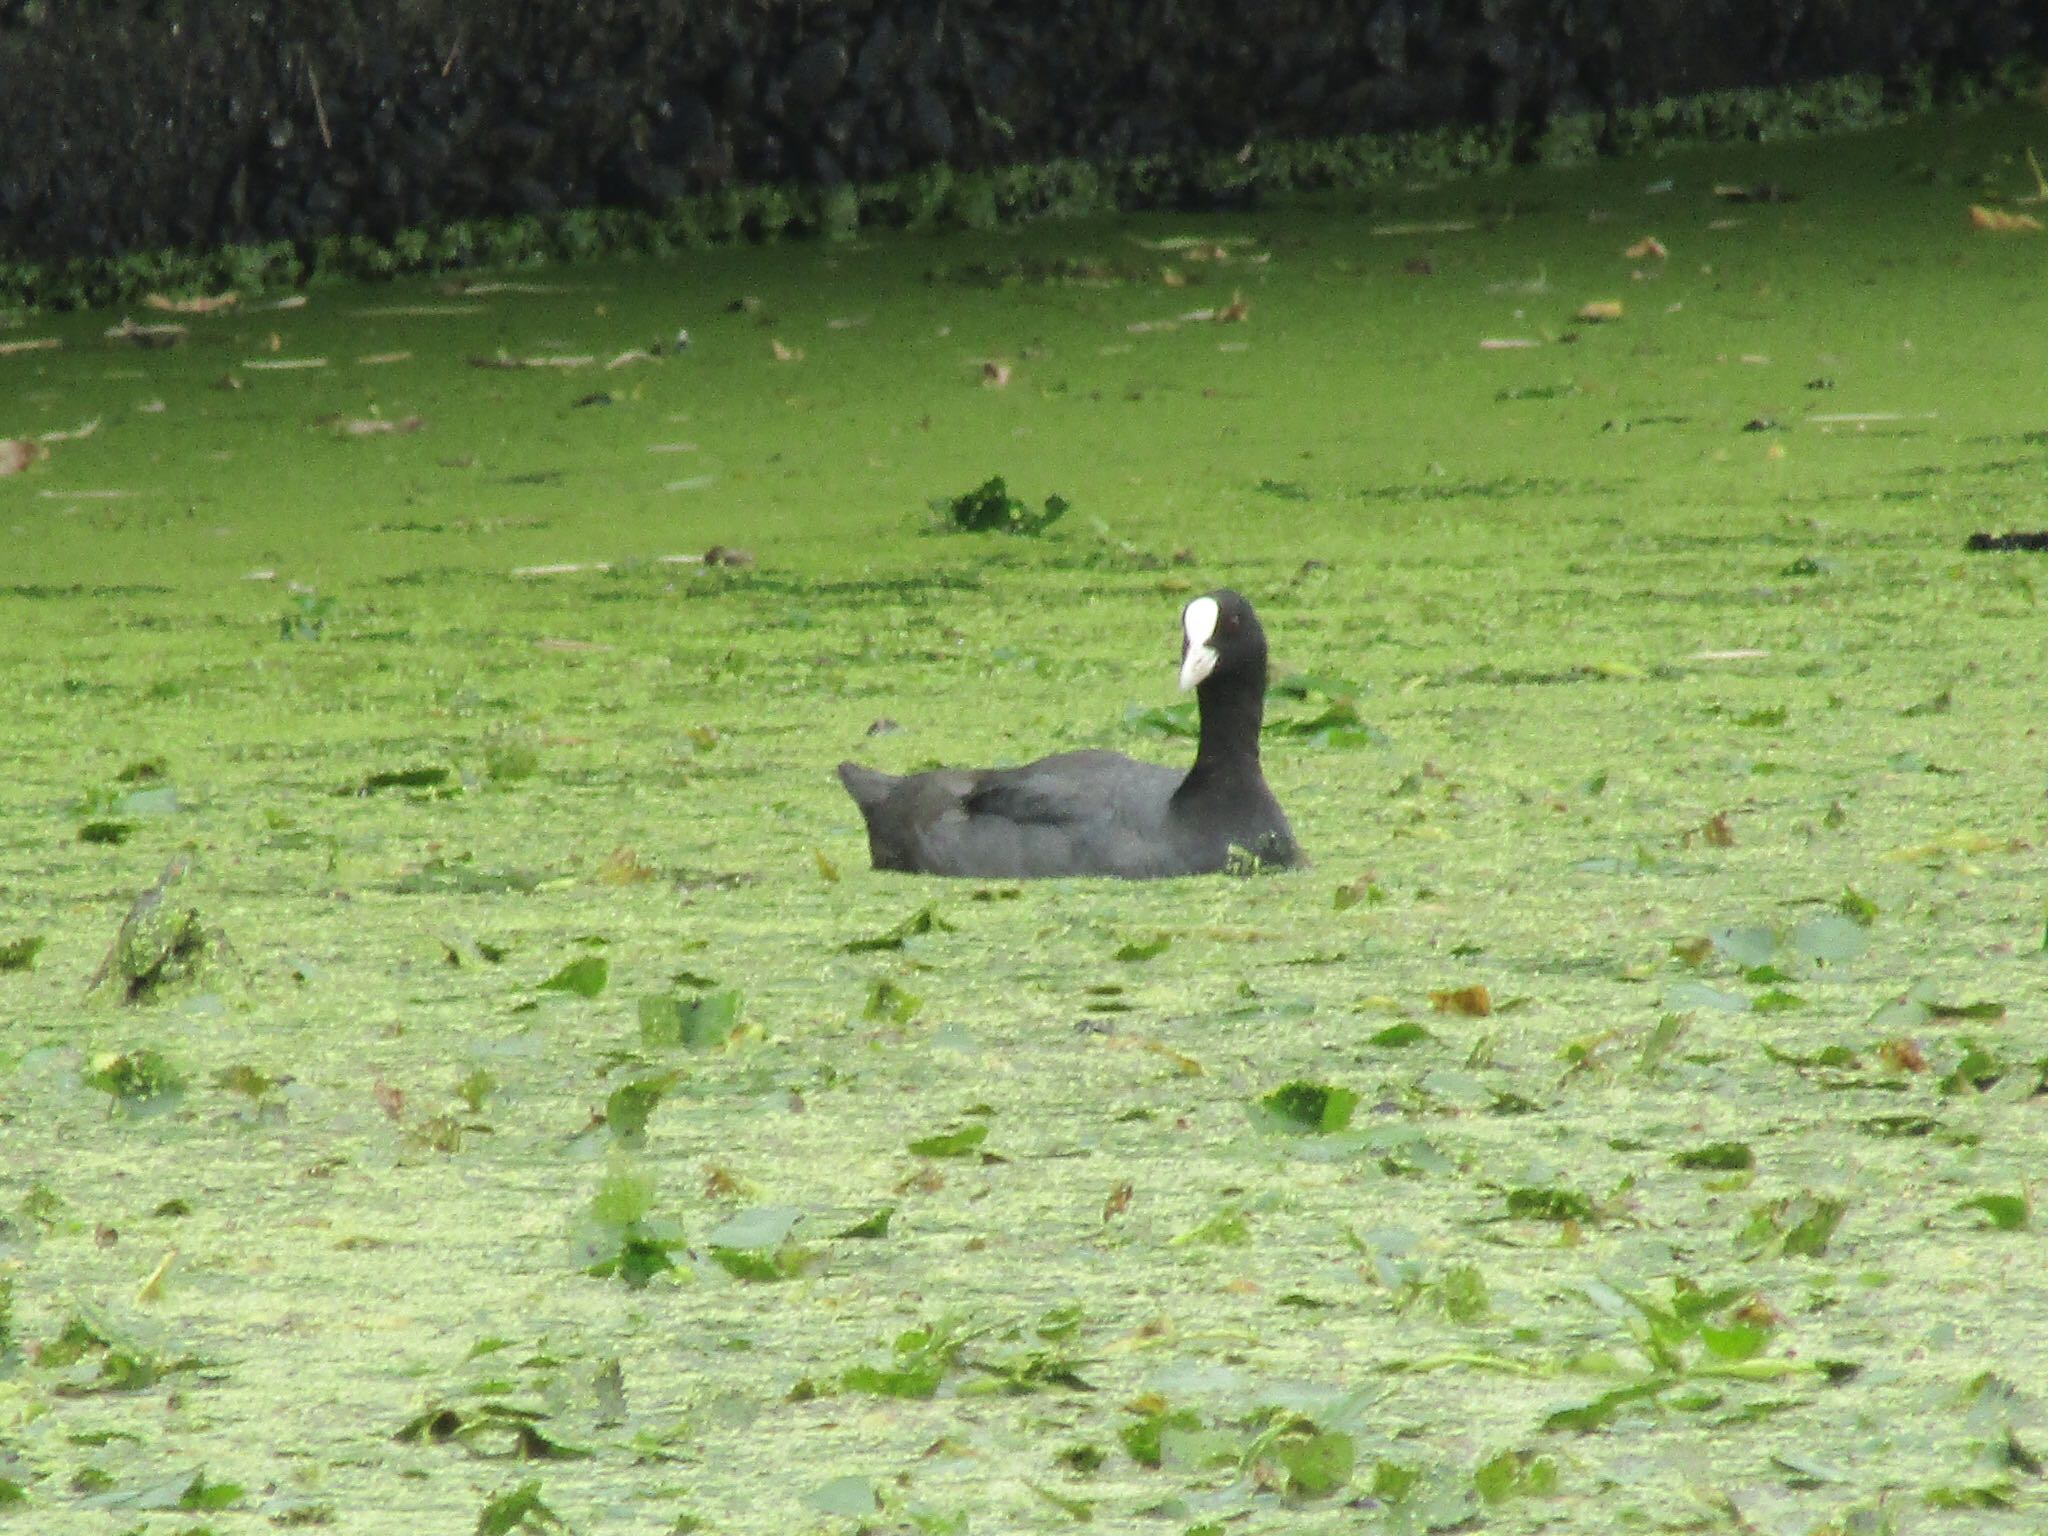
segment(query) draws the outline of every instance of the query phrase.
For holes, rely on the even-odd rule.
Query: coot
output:
[[[1266,637],[1249,602],[1235,591],[1219,590],[1190,601],[1183,613],[1182,689],[1196,688],[1201,728],[1195,762],[1186,773],[1103,750],[1068,751],[1008,770],[940,770],[898,777],[842,761],[837,772],[866,821],[875,869],[994,879],[1101,876],[1141,879],[1212,873],[1229,867],[1234,855],[1271,866],[1294,866],[1302,859],[1285,815],[1262,777],[1258,747],[1268,666]]]

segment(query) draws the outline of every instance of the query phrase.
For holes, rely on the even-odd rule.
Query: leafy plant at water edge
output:
[[[1514,154],[1520,130],[1455,126],[1381,134],[1261,142],[1250,160],[1193,149],[1172,157],[1149,155],[1095,162],[1056,160],[964,172],[940,163],[897,178],[854,186],[729,186],[668,201],[660,210],[573,209],[542,218],[458,219],[395,231],[387,237],[325,235],[303,243],[282,239],[202,251],[155,250],[58,262],[0,263],[0,302],[57,308],[115,304],[154,291],[257,293],[349,277],[378,279],[488,265],[514,267],[601,254],[658,254],[744,239],[770,240],[788,232],[842,238],[862,228],[983,229],[1118,210],[1243,204],[1252,199],[1337,189],[1365,192],[1391,183],[1475,174],[1498,168]],[[1893,121],[1902,109],[1874,77],[1851,77],[1776,88],[1716,91],[1598,114],[1557,114],[1530,148],[1546,163],[1573,164],[1602,148],[1618,153],[1681,140],[1776,140]],[[2033,88],[2015,75],[1993,83],[1992,94],[2022,95]],[[1931,91],[1924,79],[1916,87],[1923,106]]]

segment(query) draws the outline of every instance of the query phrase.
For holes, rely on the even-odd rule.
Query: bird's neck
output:
[[[1197,755],[1187,781],[1190,787],[1240,778],[1260,778],[1259,749],[1264,697],[1264,668],[1260,668],[1256,676],[1230,678],[1229,686],[1205,689],[1200,698],[1200,728]]]

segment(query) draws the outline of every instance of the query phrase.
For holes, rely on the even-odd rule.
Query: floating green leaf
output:
[[[619,1164],[606,1173],[573,1234],[587,1273],[599,1278],[617,1277],[634,1289],[645,1287],[656,1274],[675,1268],[671,1253],[684,1246],[682,1236],[668,1224],[651,1218],[657,1188],[651,1175],[628,1164]]]
[[[475,1530],[476,1536],[510,1536],[513,1531],[569,1530],[568,1526],[542,1499],[540,1481],[530,1479],[510,1490],[487,1499],[480,1513]]]
[[[2003,1003],[1989,1000],[1980,1000],[1964,1004],[1952,1004],[1936,1001],[1928,1003],[1930,1016],[1939,1019],[1955,1019],[1975,1021],[1996,1021],[2004,1018],[2008,1009]]]
[[[1760,1014],[1771,1014],[1801,1009],[1807,1006],[1805,999],[1799,995],[1780,988],[1774,988],[1758,995],[1751,1003],[1751,1009]]]
[[[989,1126],[983,1121],[972,1121],[951,1130],[911,1141],[907,1147],[914,1155],[937,1158],[965,1157],[983,1144],[989,1133]]]
[[[1235,1247],[1249,1245],[1252,1235],[1249,1219],[1242,1205],[1230,1204],[1195,1226],[1175,1236],[1171,1242],[1176,1246],[1204,1245]]]
[[[378,770],[367,774],[353,792],[366,795],[390,788],[423,789],[447,786],[452,778],[452,771],[443,764],[396,769]]]
[[[1847,1208],[1843,1199],[1802,1193],[1755,1208],[1737,1238],[1738,1248],[1751,1255],[1773,1252],[1800,1257],[1818,1257],[1824,1253]]]
[[[679,1079],[678,1073],[665,1073],[635,1079],[619,1086],[608,1095],[604,1115],[606,1126],[619,1145],[636,1148],[644,1144],[647,1121],[666,1093]]]
[[[18,937],[0,945],[0,972],[23,971],[31,969],[46,941],[44,936],[31,934]]]
[[[279,639],[291,641],[318,641],[324,637],[327,624],[336,612],[337,602],[333,596],[321,596],[310,590],[294,593],[286,612],[279,618]]]
[[[1169,1431],[1194,1432],[1202,1429],[1202,1418],[1192,1409],[1172,1409],[1160,1403],[1143,1407],[1136,1419],[1119,1430],[1119,1440],[1128,1455],[1141,1466],[1159,1468],[1163,1460],[1163,1436]]]
[[[1356,1450],[1351,1436],[1337,1431],[1324,1431],[1310,1425],[1283,1435],[1271,1444],[1269,1452],[1284,1470],[1286,1491],[1298,1497],[1321,1498],[1336,1492],[1350,1481],[1356,1462]]]
[[[880,1511],[880,1501],[872,1481],[862,1476],[847,1474],[830,1479],[803,1494],[806,1503],[823,1514],[863,1521]]]
[[[1507,1215],[1518,1219],[1557,1222],[1590,1220],[1594,1213],[1593,1202],[1584,1193],[1563,1186],[1548,1185],[1544,1186],[1524,1186],[1510,1189],[1506,1196]]]
[[[954,1368],[971,1336],[956,1318],[949,1317],[902,1332],[892,1343],[889,1364],[879,1366],[865,1363],[849,1368],[841,1377],[845,1389],[886,1397],[919,1399],[932,1397],[948,1371]]]
[[[1869,946],[1868,919],[1859,920],[1852,912],[1825,915],[1802,922],[1793,928],[1786,941],[1790,950],[1803,961],[1817,965],[1841,964],[1858,958]]]
[[[1779,936],[1774,928],[1762,925],[1742,925],[1712,931],[1708,936],[1715,949],[1725,958],[1739,967],[1752,968],[1769,962],[1778,950]]]
[[[638,1001],[638,1017],[642,1044],[658,1048],[680,1047],[695,1050],[715,1050],[728,1044],[738,1035],[742,995],[734,989],[717,989],[686,998],[669,995],[648,995]]]
[[[1164,738],[1193,739],[1198,735],[1199,721],[1197,700],[1187,699],[1176,703],[1160,706],[1128,706],[1123,717],[1126,728],[1141,734]]]
[[[186,1090],[186,1078],[161,1052],[144,1048],[126,1052],[104,1052],[92,1057],[81,1070],[81,1080],[88,1086],[106,1092],[118,1102],[128,1106],[141,1106],[177,1098]]]
[[[540,985],[540,990],[564,992],[585,998],[594,998],[605,990],[609,975],[609,961],[604,955],[582,955],[566,963]]]
[[[1367,1037],[1367,1042],[1374,1046],[1384,1048],[1400,1048],[1425,1043],[1435,1038],[1423,1025],[1412,1021],[1404,1021],[1384,1028]]]
[[[1257,1103],[1270,1124],[1275,1128],[1315,1134],[1325,1134],[1343,1130],[1348,1126],[1358,1101],[1356,1092],[1340,1087],[1296,1079],[1268,1092]]]
[[[2019,1231],[2031,1226],[2031,1201],[2026,1194],[2008,1194],[1985,1192],[1960,1202],[1959,1209],[1977,1211],[1986,1216],[1993,1227],[2002,1231]]]
[[[1676,1015],[1699,1009],[1729,1012],[1746,1012],[1751,1002],[1740,994],[1714,987],[1702,981],[1688,979],[1673,983],[1664,992],[1663,1007]]]
[[[1383,905],[1389,899],[1384,889],[1369,877],[1361,877],[1357,880],[1335,888],[1332,902],[1333,910],[1344,911],[1363,902],[1372,905]]]
[[[1501,1451],[1474,1469],[1473,1486],[1483,1503],[1493,1506],[1521,1497],[1547,1497],[1556,1494],[1559,1478],[1557,1464],[1552,1457],[1529,1451]]]
[[[880,1020],[897,1024],[906,1024],[916,1017],[923,1007],[923,999],[888,977],[874,979],[862,1009],[862,1017],[871,1020]]]
[[[883,934],[868,938],[851,941],[841,946],[845,953],[859,953],[903,949],[909,940],[936,933],[955,931],[954,925],[939,916],[934,904],[928,903]]]
[[[895,1209],[892,1205],[879,1208],[868,1216],[833,1234],[837,1239],[878,1239],[886,1236]]]
[[[1675,1153],[1672,1160],[1677,1167],[1692,1170],[1733,1171],[1746,1171],[1754,1168],[1756,1163],[1754,1151],[1747,1142],[1723,1141],[1704,1144]]]

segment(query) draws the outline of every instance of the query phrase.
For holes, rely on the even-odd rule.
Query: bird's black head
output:
[[[1233,590],[1219,589],[1191,601],[1183,611],[1183,656],[1179,682],[1184,690],[1197,687],[1215,674],[1232,675],[1250,670],[1259,674],[1262,685],[1267,648],[1263,631],[1249,601]]]

